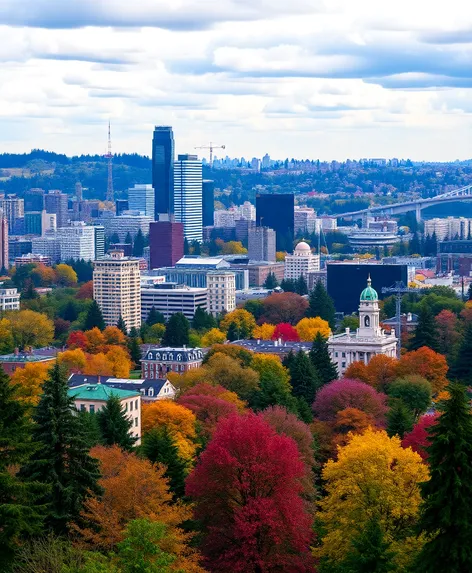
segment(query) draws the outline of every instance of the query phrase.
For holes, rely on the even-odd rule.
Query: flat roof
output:
[[[118,388],[111,388],[98,382],[97,384],[86,384],[79,386],[69,388],[68,392],[69,396],[77,400],[106,401],[112,396],[116,396],[121,399],[131,398],[136,396],[141,396],[140,392],[129,390],[125,390]]]

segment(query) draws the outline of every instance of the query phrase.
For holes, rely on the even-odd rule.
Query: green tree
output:
[[[124,243],[127,244],[132,245],[133,242],[132,237],[129,231],[128,231],[125,238]]]
[[[197,307],[194,316],[192,323],[193,328],[198,331],[202,331],[209,330],[213,328],[216,328],[217,324],[215,319],[212,314],[207,312],[201,307]]]
[[[401,400],[404,404],[411,412],[415,420],[429,408],[431,404],[432,394],[432,390],[430,382],[424,378],[418,375],[410,375],[392,382],[388,385],[387,392],[389,396],[395,399]]]
[[[308,404],[312,404],[317,391],[321,386],[321,382],[318,373],[307,355],[304,351],[299,351],[294,357],[293,364],[289,367],[292,387],[294,396],[304,398]]]
[[[124,320],[122,316],[120,315],[119,319],[116,326],[117,326],[118,329],[126,335],[128,334],[125,321]]]
[[[325,339],[319,331],[314,340],[309,356],[311,361],[318,373],[322,386],[338,378],[338,374],[336,366],[331,360],[328,349],[326,337]]]
[[[462,340],[458,348],[457,354],[451,370],[452,377],[456,380],[467,385],[472,385],[472,370],[471,366],[472,362],[472,322],[468,322],[466,326]]]
[[[404,435],[412,430],[414,419],[411,411],[401,399],[393,399],[390,404],[390,408],[387,417],[387,432],[390,437],[397,435],[403,440]]]
[[[185,236],[184,243],[184,255],[189,255],[190,253],[190,246],[187,238]]]
[[[300,295],[302,296],[308,294],[308,289],[306,281],[303,275],[300,275],[296,282],[295,292]]]
[[[227,336],[227,337],[229,341],[234,341],[239,340],[241,339],[240,332],[235,322],[231,322],[228,329]]]
[[[265,289],[273,289],[277,287],[278,286],[278,282],[276,277],[274,273],[273,272],[269,272],[263,285]]]
[[[249,300],[245,303],[243,308],[249,312],[253,315],[256,321],[263,315],[264,311],[264,306],[262,301],[257,299],[253,299]]]
[[[309,298],[309,306],[307,310],[307,317],[320,317],[328,322],[331,329],[333,330],[335,325],[335,307],[332,299],[328,294],[321,280],[318,280],[314,288],[311,292]]]
[[[428,304],[422,304],[419,309],[418,324],[416,328],[412,339],[410,343],[410,350],[417,350],[422,347],[426,346],[439,353],[439,344],[437,326],[434,315]]]
[[[296,283],[294,280],[290,279],[283,279],[280,285],[281,289],[285,292],[296,292]]]
[[[22,292],[21,293],[21,299],[22,301],[38,299],[39,295],[35,289],[33,282],[30,278],[25,281],[25,286]]]
[[[95,327],[99,328],[102,332],[105,328],[105,324],[101,310],[98,303],[93,299],[87,311],[84,326],[84,330],[90,330]]]
[[[169,487],[175,499],[181,499],[185,494],[185,478],[187,474],[187,468],[184,460],[180,457],[178,448],[167,428],[163,426],[164,427],[152,429],[143,436],[143,442],[140,450],[143,455],[153,463],[159,463],[166,466],[165,476],[169,479]]]
[[[415,232],[412,237],[412,238],[409,243],[409,253],[412,254],[422,254],[422,250],[419,238],[418,239],[418,234],[419,233]]]
[[[153,326],[155,324],[165,324],[165,318],[163,314],[155,309],[154,305],[150,311],[146,320],[146,324],[149,326]]]
[[[120,239],[118,234],[116,232],[112,234],[110,238],[110,244],[118,244],[120,243]]]
[[[472,300],[472,283],[469,284],[469,285],[467,297],[469,301]]]
[[[143,255],[145,244],[145,240],[142,232],[140,228],[136,235],[134,240],[132,254],[136,257],[142,257]]]
[[[40,498],[48,507],[46,517],[46,525],[59,534],[65,533],[70,523],[78,520],[85,498],[90,495],[102,493],[97,483],[99,476],[98,462],[89,456],[85,433],[79,418],[74,412],[74,401],[68,394],[68,384],[66,375],[57,362],[50,372],[49,378],[44,382],[42,395],[34,416],[33,440],[39,445],[20,473],[23,478],[49,485],[49,492]]]
[[[128,342],[128,350],[130,354],[131,359],[136,366],[139,367],[141,359],[141,350],[138,339],[137,337],[129,337]]]
[[[188,319],[180,312],[172,314],[166,325],[166,329],[162,341],[162,346],[177,347],[181,347],[189,344],[189,333],[190,327]]]
[[[112,394],[103,408],[96,413],[97,420],[100,431],[102,443],[106,446],[119,445],[122,449],[131,451],[137,439],[130,434],[130,430],[133,426],[133,418],[128,418],[121,404],[119,397]]]
[[[95,446],[101,444],[101,434],[100,429],[98,425],[97,414],[86,410],[79,410],[77,413],[80,423],[84,433],[84,439],[86,443],[88,450]]]
[[[415,571],[427,573],[461,573],[472,570],[472,497],[472,417],[470,411],[469,398],[464,387],[458,384],[449,384],[448,389],[450,398],[441,404],[442,414],[429,430],[431,445],[427,448],[430,471],[430,480],[421,484],[423,503],[420,514],[419,531],[425,535],[427,540],[419,557]]]

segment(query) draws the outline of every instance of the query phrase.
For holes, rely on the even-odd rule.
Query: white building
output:
[[[66,261],[70,259],[77,260],[93,261],[95,258],[95,232],[93,226],[87,226],[84,222],[73,222],[70,226],[58,228],[56,233],[59,243],[61,260]]]
[[[290,280],[297,280],[302,276],[307,280],[308,273],[315,272],[320,270],[320,256],[312,253],[309,245],[306,242],[302,241],[296,245],[293,255],[286,255],[285,264],[284,278]]]
[[[333,231],[337,229],[337,219],[334,217],[330,217],[324,216],[326,217],[321,217],[321,226],[324,231]]]
[[[41,232],[43,236],[48,233],[54,233],[57,229],[57,213],[48,213],[44,209],[41,214]]]
[[[128,189],[128,202],[129,210],[139,212],[144,215],[154,218],[155,208],[155,193],[152,184],[135,184],[134,187]]]
[[[239,218],[240,218],[251,221],[255,221],[256,219],[256,210],[255,206],[248,201],[245,201],[239,208]]]
[[[135,211],[126,211],[121,215],[103,219],[103,224],[105,228],[105,232],[107,236],[111,236],[116,233],[122,243],[129,232],[133,240],[140,229],[142,233],[145,236],[149,234],[149,227],[154,218],[146,215],[142,215]]]
[[[321,228],[321,220],[317,218],[315,210],[313,208],[305,207],[295,206],[294,213],[294,230],[295,234],[300,233],[319,233]]]
[[[370,275],[367,282],[367,288],[363,290],[360,297],[359,316],[360,326],[354,334],[347,327],[345,333],[331,336],[328,340],[328,348],[332,361],[336,364],[339,376],[342,376],[351,363],[358,361],[368,364],[374,356],[381,354],[394,358],[396,357],[398,340],[393,329],[391,334],[387,334],[384,330],[380,328],[378,294],[371,286]]]
[[[220,228],[228,228],[235,227],[235,221],[239,218],[239,214],[232,210],[216,210],[214,213],[214,226]]]
[[[24,217],[24,199],[19,199],[16,195],[12,194],[5,195],[4,193],[0,193],[0,208],[3,212],[3,216],[8,220],[9,230],[12,234],[15,224],[16,220]]]
[[[276,262],[276,234],[273,229],[266,227],[255,227],[248,230],[248,253],[250,260],[259,261]]]
[[[202,187],[202,164],[196,155],[178,155],[178,159],[174,164],[174,213],[176,221],[184,224],[184,236],[189,241],[202,241],[203,194]]]
[[[0,311],[20,310],[20,295],[16,288],[0,288]]]
[[[230,312],[236,309],[236,304],[235,273],[228,271],[213,271],[207,273],[208,305],[208,312],[216,316],[217,315],[224,311]]]
[[[174,283],[163,283],[152,285],[141,285],[141,316],[143,323],[147,318],[149,313],[153,307],[164,315],[166,321],[173,314],[180,312],[184,314],[189,320],[192,320],[198,307],[203,308],[206,312],[207,308],[208,289],[204,288],[194,288],[183,285],[177,285]],[[164,279],[164,277],[155,277],[160,278]]]
[[[61,256],[60,243],[56,233],[52,233],[39,237],[32,237],[32,255],[40,255],[45,257],[49,257],[53,264],[60,262]]]
[[[438,240],[442,241],[448,238],[452,240],[457,237],[460,239],[467,239],[472,230],[472,219],[461,217],[458,218],[454,217],[449,217],[445,218],[435,218],[424,221],[424,233],[426,236],[435,234]]]

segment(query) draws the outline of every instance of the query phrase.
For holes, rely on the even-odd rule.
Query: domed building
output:
[[[378,295],[371,285],[370,275],[367,281],[367,286],[360,295],[359,318],[359,327],[354,334],[347,327],[344,333],[331,336],[328,340],[328,347],[332,361],[337,365],[338,373],[341,377],[352,362],[362,361],[367,365],[374,355],[382,354],[394,358],[396,357],[398,340],[393,329],[389,335],[380,327]]]
[[[293,255],[286,255],[285,262],[284,279],[296,280],[303,276],[307,280],[308,273],[318,271],[320,270],[320,256],[312,253],[309,245],[306,242],[302,241],[296,245]]]

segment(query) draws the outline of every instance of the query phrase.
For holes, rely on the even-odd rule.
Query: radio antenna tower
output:
[[[108,176],[107,189],[106,200],[110,202],[114,201],[113,176],[112,160],[113,158],[111,143],[111,135],[110,122],[109,120],[108,131],[108,151],[105,157],[108,163]]]

